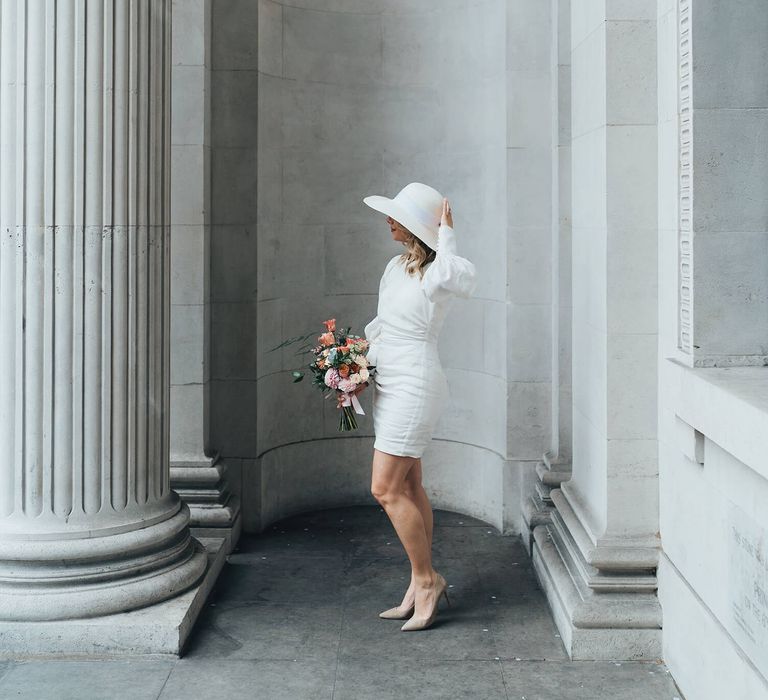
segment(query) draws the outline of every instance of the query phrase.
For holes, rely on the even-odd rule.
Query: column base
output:
[[[637,538],[632,541],[620,538],[605,538],[596,545],[566,496],[569,484],[565,481],[560,488],[552,488],[549,493],[552,505],[547,523],[534,527],[532,556],[536,573],[547,597],[566,649],[572,660],[645,660],[662,661],[662,611],[657,595],[656,565],[658,560],[658,548],[648,546],[648,538]]]
[[[224,549],[226,554],[231,554],[238,542],[242,531],[242,516],[239,510],[239,502],[238,505],[238,510],[236,515],[227,527],[218,526],[204,527],[192,527],[191,532],[194,537],[198,539],[205,539],[218,538],[222,539]]]
[[[155,604],[187,590],[199,581],[206,569],[206,557],[189,533],[189,511],[175,496],[168,502],[169,516],[160,522],[114,534],[82,533],[71,539],[0,539],[0,621],[13,622],[67,620],[119,613]]]
[[[555,509],[550,495],[552,490],[560,487],[562,483],[571,478],[571,463],[553,459],[549,453],[545,453],[536,467],[537,480],[533,491],[523,504],[522,512],[524,525],[528,528],[528,554],[532,554],[534,544],[533,531],[536,526],[548,524],[551,520],[551,513]]]
[[[167,601],[129,612],[75,620],[31,622],[0,622],[0,658],[12,658],[59,655],[92,657],[100,656],[156,654],[180,656],[195,623],[221,571],[226,559],[223,537],[195,541],[196,554],[205,561],[206,569],[201,581],[186,592]]]
[[[661,608],[657,597],[649,593],[636,593],[627,595],[586,593],[575,583],[554,542],[555,538],[551,525],[540,525],[534,529],[533,565],[569,657],[574,661],[662,661]]]
[[[190,510],[190,526],[195,537],[226,537],[226,553],[231,553],[238,541],[241,529],[240,499],[230,492],[226,477],[226,465],[219,461],[219,455],[210,458],[206,456],[196,460],[191,459],[171,461],[171,487],[179,494]]]

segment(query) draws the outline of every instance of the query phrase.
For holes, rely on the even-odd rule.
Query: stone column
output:
[[[587,12],[578,2],[571,5],[573,230],[573,458],[571,478],[551,491],[551,522],[534,528],[534,561],[565,644],[573,659],[655,659],[661,657],[661,609],[657,598],[655,570],[659,554],[657,426],[657,340],[656,1],[646,0],[630,3],[609,0],[598,10]]]
[[[533,545],[533,527],[548,522],[553,508],[550,492],[571,476],[571,397],[571,192],[571,89],[570,0],[550,0],[549,77],[548,105],[539,106],[540,110],[548,109],[553,116],[549,131],[551,165],[551,259],[542,261],[551,265],[551,430],[549,446],[536,466],[534,478],[524,486],[523,520],[528,529],[526,543],[529,548]]]
[[[507,222],[506,347],[507,467],[505,471],[505,529],[524,532],[523,540],[530,543],[531,518],[536,519],[530,494],[536,489],[536,466],[550,443],[553,419],[553,360],[551,350],[553,339],[552,259],[553,229],[552,151],[555,117],[552,104],[553,78],[551,67],[555,3],[549,0],[522,0],[506,4],[506,93]]]
[[[0,4],[0,393],[0,444],[5,458],[0,462],[0,620],[51,620],[93,616],[137,608],[171,597],[198,582],[206,567],[206,557],[188,531],[189,512],[169,485],[169,350],[170,0],[137,2],[5,0]]]
[[[240,532],[240,499],[230,492],[225,464],[210,445],[210,345],[211,323],[210,262],[211,68],[211,0],[195,2],[173,0],[172,103],[171,147],[172,151],[171,282],[171,407],[170,438],[171,483],[190,509],[195,536],[224,537],[228,552],[234,547]]]

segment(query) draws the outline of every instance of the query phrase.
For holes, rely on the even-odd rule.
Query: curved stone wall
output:
[[[361,203],[367,193],[393,195],[411,180],[430,183],[451,199],[460,252],[475,262],[481,279],[473,300],[455,299],[440,340],[440,352],[452,395],[424,458],[425,479],[435,506],[475,515],[500,527],[506,435],[506,237],[505,8],[501,0],[429,0],[414,11],[412,2],[332,0],[283,3],[261,0],[259,10],[257,261],[258,265],[257,314],[257,465],[243,476],[254,527],[253,509],[261,510],[256,528],[298,511],[368,501],[373,432],[369,391],[361,397],[366,414],[357,433],[339,434],[335,402],[327,401],[307,382],[292,385],[289,371],[307,362],[292,346],[275,353],[270,350],[280,339],[321,330],[321,320],[331,317],[359,332],[375,314],[379,279],[387,260],[402,249],[392,238],[383,217]]]

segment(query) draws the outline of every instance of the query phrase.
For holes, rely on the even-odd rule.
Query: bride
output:
[[[400,604],[379,614],[384,619],[408,619],[400,629],[407,631],[426,629],[433,623],[441,595],[448,601],[446,579],[432,567],[433,514],[430,502],[422,484],[422,456],[449,396],[448,383],[438,355],[437,341],[451,301],[456,296],[468,298],[474,293],[477,282],[475,264],[458,255],[450,203],[436,189],[421,183],[410,183],[392,199],[377,195],[367,196],[363,201],[374,209],[385,214],[393,240],[400,242],[405,250],[388,261],[380,281],[377,314],[365,327],[365,334],[370,343],[368,361],[376,366],[372,402],[375,438],[372,465],[371,492],[388,515],[407,554],[411,565],[411,581]]]

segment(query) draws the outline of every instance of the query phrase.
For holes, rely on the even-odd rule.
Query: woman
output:
[[[370,343],[369,362],[377,367],[372,407],[375,434],[371,492],[388,515],[408,555],[411,566],[411,581],[400,605],[380,613],[380,618],[403,619],[413,616],[400,628],[404,631],[425,629],[433,623],[441,594],[448,601],[445,578],[433,569],[431,555],[433,523],[432,508],[422,484],[421,458],[448,397],[448,384],[438,356],[437,340],[451,300],[455,296],[470,297],[476,289],[476,271],[473,263],[457,254],[451,207],[438,191],[422,183],[410,183],[392,199],[376,195],[363,198],[367,205],[385,214],[394,240],[401,242],[406,251],[393,257],[386,266],[380,282],[377,316],[366,325],[364,332]]]

